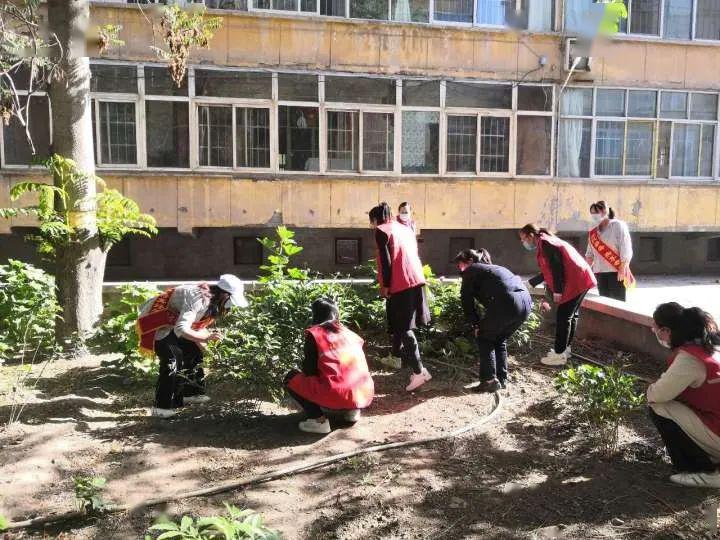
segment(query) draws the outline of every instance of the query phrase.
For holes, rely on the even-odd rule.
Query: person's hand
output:
[[[389,298],[390,296],[390,289],[387,287],[381,287],[380,290],[380,296],[383,298]]]
[[[621,282],[625,280],[627,273],[628,266],[624,264],[623,263],[618,270],[617,275],[617,281]]]
[[[542,313],[546,313],[550,312],[552,308],[551,307],[549,303],[547,301],[543,300],[540,305],[540,309]]]
[[[593,261],[594,260],[592,256],[586,256],[585,258],[587,263],[591,265],[592,265]]]
[[[561,302],[562,296],[560,293],[553,293],[553,301],[555,304],[559,304]]]
[[[209,333],[209,334],[207,338],[207,341],[213,342],[221,340],[223,338],[223,334],[219,331],[218,330],[214,330]]]

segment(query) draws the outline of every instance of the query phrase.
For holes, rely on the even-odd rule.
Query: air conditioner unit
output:
[[[564,70],[567,72],[590,72],[592,68],[592,58],[590,55],[590,43],[589,43],[574,37],[565,39],[565,49]]]

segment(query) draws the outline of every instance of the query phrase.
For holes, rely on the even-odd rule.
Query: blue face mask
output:
[[[525,249],[529,251],[535,251],[537,247],[535,243],[528,243],[524,241],[522,241],[522,244]]]

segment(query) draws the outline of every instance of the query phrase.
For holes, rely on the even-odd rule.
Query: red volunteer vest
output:
[[[344,410],[351,409],[362,409],[369,406],[374,396],[374,385],[363,350],[364,342],[362,338],[339,323],[334,323],[331,330],[321,325],[310,327],[306,331],[315,341],[318,353],[318,375],[308,376],[301,373],[292,377],[288,383],[289,388],[304,398],[328,409]]]
[[[393,294],[425,284],[423,268],[418,253],[417,240],[413,231],[409,227],[393,220],[377,227],[388,236],[391,267],[391,276],[390,293]],[[378,269],[378,279],[381,287],[386,287],[382,280],[382,264],[378,253],[377,259]]]
[[[706,378],[703,384],[697,388],[688,387],[678,396],[677,400],[689,406],[712,432],[720,437],[720,358],[707,352],[704,348],[697,345],[686,345],[678,348],[668,361],[668,366],[672,365],[681,350],[702,361],[706,369]]]
[[[597,283],[591,268],[583,257],[568,243],[555,236],[541,233],[537,243],[537,261],[546,283],[551,292],[555,292],[552,273],[549,262],[542,249],[543,243],[547,243],[559,249],[562,254],[565,284],[560,303],[564,303],[593,288]]]

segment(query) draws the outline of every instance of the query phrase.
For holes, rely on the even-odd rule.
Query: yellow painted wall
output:
[[[602,199],[607,200],[634,231],[673,231],[720,230],[720,187],[676,185],[641,185],[515,180],[470,180],[404,179],[397,181],[380,178],[350,179],[346,178],[254,180],[217,176],[209,178],[173,175],[150,177],[140,176],[105,175],[106,183],[138,201],[144,211],[153,215],[161,227],[176,227],[184,233],[198,227],[274,226],[281,223],[296,227],[341,228],[366,227],[369,207],[384,199],[395,208],[403,201],[410,201],[415,207],[415,216],[421,227],[433,229],[501,229],[518,228],[531,221],[561,231],[586,230],[590,203]],[[0,205],[7,205],[9,185],[22,176],[15,174],[0,177]],[[27,217],[12,221],[12,226],[24,226],[33,224]],[[8,223],[0,219],[0,232],[8,232]]]

